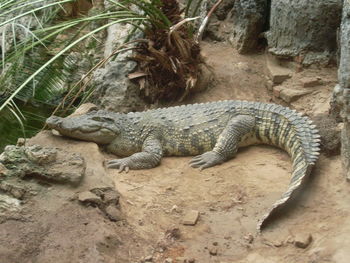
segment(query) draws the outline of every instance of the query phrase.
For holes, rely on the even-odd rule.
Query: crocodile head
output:
[[[101,111],[94,111],[86,114],[70,117],[63,118],[55,116],[52,116],[46,120],[46,124],[47,124],[49,128],[57,130],[61,135],[81,140],[87,141],[91,141],[95,142],[99,144],[108,144],[114,140],[120,133],[120,129],[118,123],[118,114],[113,115],[109,113]]]

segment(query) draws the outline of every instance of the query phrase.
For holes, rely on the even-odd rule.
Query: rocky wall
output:
[[[230,35],[229,39],[237,49],[239,53],[246,53],[255,49],[258,43],[259,36],[264,30],[265,24],[267,17],[267,0],[243,0],[239,1],[234,1],[234,6],[232,10],[232,16],[233,30]]]
[[[341,152],[344,172],[346,176],[347,180],[350,180],[350,0],[344,0],[342,19],[340,30],[340,60],[338,72],[338,78],[339,84],[335,87],[333,95],[333,102],[340,111],[340,115],[344,122],[344,127],[342,131],[342,147]]]
[[[264,30],[266,25],[268,10],[268,0],[243,0],[239,1],[233,0],[223,0],[212,15],[206,28],[204,36],[216,41],[228,41],[237,49],[239,53],[247,53],[255,50],[256,48],[261,34]],[[217,2],[217,0],[206,0],[201,2],[200,15],[201,19],[197,22],[200,24],[209,11]],[[197,0],[190,6],[196,6],[199,0]]]
[[[133,55],[131,50],[119,53],[118,56],[111,59],[110,55],[125,42],[133,28],[131,25],[118,23],[111,26],[107,29],[107,36],[105,40],[104,52],[104,56],[108,61],[103,68],[101,68],[95,71],[93,79],[93,84],[96,88],[91,100],[94,103],[100,108],[117,112],[125,112],[141,110],[143,109],[145,104],[139,96],[139,87],[128,79],[128,74],[129,74],[136,70],[137,63],[128,59]],[[110,8],[111,4],[107,1],[105,1],[105,8]],[[141,34],[135,34],[132,39],[140,38]]]
[[[321,1],[313,0],[308,1],[302,0],[271,0],[271,9],[269,30],[266,35],[268,43],[269,51],[275,55],[281,56],[294,57],[299,56],[302,63],[306,65],[317,63],[326,64],[330,61],[335,58],[337,33],[341,17],[342,0],[325,0]]]

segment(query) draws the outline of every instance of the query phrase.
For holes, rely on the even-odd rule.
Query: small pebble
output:
[[[108,206],[105,210],[106,214],[110,220],[115,222],[120,220],[122,219],[122,215],[120,210],[115,206],[113,205]]]
[[[199,212],[196,210],[190,210],[192,211],[188,211],[185,215],[182,221],[183,224],[186,225],[195,225],[199,217]]]
[[[144,259],[146,263],[147,262],[152,262],[153,260],[153,256],[151,255],[148,256],[144,258],[146,259]]]
[[[87,191],[79,193],[78,198],[79,201],[83,203],[87,203],[100,204],[102,203],[102,200],[98,196],[93,193],[89,191]]]
[[[277,240],[279,241],[274,241],[273,244],[275,247],[282,247],[283,245],[283,241]]]
[[[254,240],[254,236],[250,233],[245,236],[244,237],[244,238],[250,245]]]
[[[173,205],[173,206],[170,210],[171,213],[176,212],[178,212],[178,206],[177,205]]]
[[[313,239],[311,234],[297,234],[294,239],[294,244],[296,247],[305,249],[306,248],[309,246]]]
[[[213,247],[209,249],[209,254],[213,256],[216,256],[218,251],[219,250],[215,247]]]

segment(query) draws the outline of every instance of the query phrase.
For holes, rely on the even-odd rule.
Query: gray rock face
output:
[[[328,156],[331,156],[340,154],[341,140],[341,130],[335,119],[324,114],[319,114],[321,115],[316,115],[313,119],[314,124],[316,125],[318,129],[321,136],[321,151]]]
[[[17,42],[22,41],[30,36],[29,30],[33,31],[39,27],[40,27],[40,22],[41,17],[47,15],[55,7],[50,7],[52,8],[38,10],[35,17],[32,13],[16,19],[16,20],[4,25],[0,29],[0,39],[3,39],[0,42],[0,50],[3,50],[0,53],[0,59],[3,53],[7,52],[14,44],[14,37]],[[48,0],[46,1],[42,1],[38,3],[34,3],[29,6],[21,8],[16,11],[0,16],[0,23],[7,21],[12,18],[29,11],[43,6],[55,2],[52,0]],[[11,7],[14,9],[15,6]]]
[[[129,51],[120,53],[115,60],[111,60],[102,68],[95,72],[94,77],[93,85],[95,85],[96,89],[92,98],[93,103],[97,104],[100,108],[117,112],[126,112],[139,110],[143,109],[144,105],[145,105],[139,96],[139,88],[128,79],[128,75],[135,70],[137,63],[127,58],[132,55],[132,51]],[[119,47],[120,47],[128,36],[132,29],[132,25],[118,24],[110,26],[107,30],[107,36],[105,43],[104,57],[107,58]],[[137,34],[132,38],[138,38]]]
[[[80,183],[85,173],[86,164],[83,158],[79,154],[66,152],[57,148],[43,147],[38,145],[28,146],[20,146],[8,145],[0,156],[0,162],[6,169],[1,176],[5,177],[29,178],[34,178],[40,181],[44,181],[62,183],[66,183],[76,185]]]
[[[350,123],[348,122],[347,121],[344,125],[344,127],[341,133],[341,141],[342,139],[341,150],[342,158],[343,170],[345,174],[347,181],[350,181]]]
[[[240,1],[234,1],[233,14],[232,12],[233,20],[233,31],[231,35],[230,40],[238,50],[241,53],[246,53],[255,49],[257,45],[258,41],[259,34],[263,32],[265,24],[267,13],[267,0],[242,0]]]
[[[144,104],[139,97],[139,88],[128,79],[127,75],[133,71],[137,63],[130,61],[123,61],[119,60],[108,63],[105,68],[97,71],[94,76],[94,83],[97,87],[93,101],[96,104],[101,108],[111,111],[118,112],[126,112],[140,110]]]
[[[297,0],[293,1],[285,0],[271,0],[270,30],[266,35],[268,41],[269,51],[275,55],[291,57],[300,56],[303,64],[308,65],[314,63],[327,63],[335,57],[336,47],[336,33],[340,22],[341,16],[342,0],[336,0],[311,1]]]
[[[254,50],[258,43],[259,36],[264,30],[267,18],[267,0],[242,0],[238,1],[232,0],[223,0],[210,18],[210,20],[205,32],[205,36],[217,41],[222,41],[227,40],[233,44],[239,53],[246,53]],[[217,1],[213,0],[209,0],[205,1],[202,1],[201,7],[201,18],[204,18],[212,7]]]
[[[350,58],[350,1],[344,1],[343,11],[340,32],[340,43],[341,47],[340,54],[340,62],[338,72],[338,78],[339,84],[335,87],[333,95],[333,102],[340,111],[340,115],[344,122],[344,126],[341,137],[342,143],[341,151],[343,164],[343,167],[347,180],[350,180],[350,62],[349,64]]]

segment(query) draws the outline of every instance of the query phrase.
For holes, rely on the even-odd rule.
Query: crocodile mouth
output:
[[[107,144],[117,137],[117,132],[113,130],[113,127],[106,127],[106,124],[84,119],[72,118],[64,118],[53,116],[46,120],[46,124],[47,124],[49,128],[56,130],[62,135],[80,140],[87,141],[91,141],[102,144]],[[84,122],[88,122],[84,124]]]
[[[55,116],[52,116],[46,120],[46,124],[47,124],[49,128],[54,129],[60,132],[65,133],[72,133],[83,134],[96,133],[98,132],[104,134],[110,134],[115,132],[113,130],[108,128],[109,127],[104,127],[100,125],[92,123],[88,125],[84,124],[80,126],[74,125],[73,126],[73,122],[69,123],[66,123],[64,118],[59,117]]]

